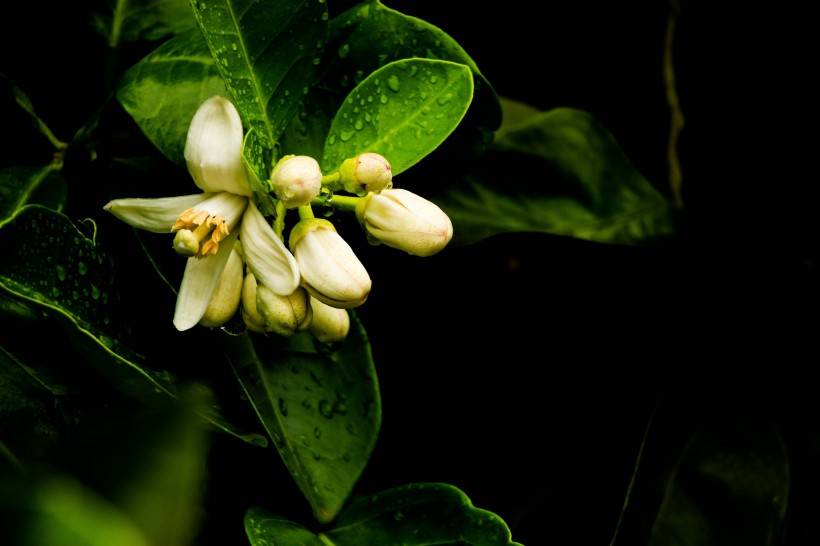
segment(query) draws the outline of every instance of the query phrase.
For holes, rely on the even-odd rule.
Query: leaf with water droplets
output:
[[[425,59],[403,59],[386,65],[368,76],[350,93],[333,119],[324,149],[322,164],[326,172],[338,169],[343,160],[367,151],[381,154],[391,163],[393,177],[409,168],[433,151],[452,133],[464,117],[472,101],[474,88],[472,71],[468,66],[448,61]]]
[[[168,370],[158,367],[168,362],[154,362],[150,366],[144,353],[135,349],[131,310],[123,303],[116,283],[115,262],[103,246],[97,243],[96,225],[92,222],[74,224],[64,215],[39,205],[27,205],[0,227],[0,253],[5,257],[0,263],[0,288],[8,296],[40,310],[70,333],[68,337],[88,368],[102,375],[118,390],[151,407],[164,407],[171,403],[177,403],[195,391],[198,397],[209,390],[203,385],[179,381]],[[266,439],[259,434],[243,432],[223,418],[219,406],[210,405],[202,414],[203,419],[215,428],[251,443],[265,445]]]
[[[288,469],[320,522],[328,522],[334,518],[345,502],[366,465],[376,441],[381,421],[381,404],[376,375],[369,343],[363,326],[350,310],[351,316],[351,331],[339,350],[330,351],[318,344],[309,333],[300,333],[292,337],[244,335],[226,340],[233,368],[249,400],[273,441]]]
[[[421,546],[435,544],[457,544],[465,546],[522,546],[513,541],[508,525],[496,514],[476,507],[464,493],[454,486],[442,483],[416,483],[393,488],[368,497],[359,498],[343,509],[333,527],[317,535],[294,523],[259,507],[251,507],[245,514],[245,528],[252,545],[273,544],[302,544],[306,546],[340,546],[398,544],[409,546]]]
[[[193,1],[192,5],[199,26],[220,72],[247,128],[255,130],[259,141],[269,154],[266,160],[252,164],[260,181],[268,180],[273,161],[278,159],[274,146],[290,121],[297,113],[303,97],[302,88],[312,85],[318,66],[315,61],[321,57],[327,38],[327,4],[319,0],[257,0],[210,0],[206,2]]]
[[[110,13],[95,12],[91,14],[91,24],[100,35],[105,37],[110,47],[114,50],[124,42],[134,42],[142,40],[159,40],[175,34],[179,34],[194,28],[196,24],[191,11],[189,2],[185,0],[142,0],[138,2],[121,2],[105,3],[112,6],[114,10]]]

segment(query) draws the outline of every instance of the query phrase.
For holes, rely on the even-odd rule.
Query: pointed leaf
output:
[[[192,3],[198,23],[235,104],[247,129],[255,130],[257,142],[264,149],[265,161],[252,163],[258,178],[263,181],[268,179],[271,168],[278,157],[274,145],[298,110],[303,97],[312,84],[327,38],[327,4],[321,0],[214,0]],[[254,157],[261,155],[257,150],[249,154]]]
[[[343,510],[333,528],[317,536],[295,524],[257,507],[249,509],[245,517],[245,528],[252,545],[273,544],[302,544],[306,546],[357,546],[383,544],[401,544],[407,546],[447,545],[458,546],[522,546],[511,540],[510,530],[503,520],[491,512],[474,507],[468,497],[454,486],[438,483],[418,483],[394,488],[369,497],[357,499]]]
[[[183,152],[189,124],[198,107],[208,98],[214,95],[227,95],[227,90],[199,30],[196,28],[166,42],[123,74],[118,84],[117,99],[134,120],[148,139],[170,160],[180,165],[184,164]]]
[[[438,147],[456,128],[466,113],[473,96],[473,83],[472,72],[468,66],[447,61],[424,59],[404,59],[386,65],[372,73],[351,92],[334,118],[325,145],[323,157],[323,169],[326,173],[338,169],[344,159],[353,157],[365,151],[378,153],[389,159],[394,177],[409,168]]]
[[[454,226],[453,245],[467,244],[504,232],[542,232],[605,243],[641,244],[676,232],[678,215],[674,205],[639,173],[609,132],[587,113],[572,108],[558,108],[540,114],[500,135],[462,182],[451,186],[432,199],[450,216]]]
[[[247,334],[228,340],[234,370],[259,417],[291,474],[312,508],[315,516],[321,522],[331,521],[340,510],[366,465],[376,441],[381,421],[381,402],[369,342],[359,320],[351,312],[351,330],[341,349],[335,352],[329,352],[318,347],[309,333],[300,333],[291,338],[251,336]]]
[[[145,356],[132,348],[130,342],[130,323],[120,315],[128,312],[119,305],[119,296],[114,279],[114,264],[104,249],[97,245],[93,225],[90,237],[63,215],[37,205],[30,205],[23,208],[0,229],[0,253],[5,257],[0,264],[0,289],[27,303],[35,305],[75,333],[71,339],[88,364],[111,381],[116,388],[149,406],[164,407],[186,397],[189,389],[200,390],[205,386],[180,382],[166,370],[152,368],[145,361]],[[258,445],[266,445],[266,440],[258,434],[240,432],[222,417],[218,407],[208,406],[202,417],[218,429]]]
[[[67,197],[67,186],[63,178],[51,167],[21,167],[0,168],[0,226],[6,220],[14,215],[19,209],[28,204],[38,204],[59,211],[64,208]]]

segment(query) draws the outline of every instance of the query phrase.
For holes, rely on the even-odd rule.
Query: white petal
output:
[[[270,226],[251,199],[245,211],[240,227],[240,237],[244,256],[247,264],[259,283],[264,285],[276,294],[284,296],[292,294],[300,284],[300,272],[296,260]]]
[[[200,321],[208,307],[219,280],[220,276],[226,265],[237,237],[237,232],[228,234],[220,243],[216,254],[203,258],[188,258],[176,302],[174,324],[178,330],[182,331],[190,329]]]
[[[133,227],[156,233],[171,233],[171,229],[180,214],[187,209],[191,208],[214,194],[208,193],[198,193],[198,194],[174,197],[160,198],[130,198],[113,200],[106,204],[103,208],[121,220]]]

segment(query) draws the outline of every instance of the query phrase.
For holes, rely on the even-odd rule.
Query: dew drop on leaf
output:
[[[279,398],[279,409],[282,416],[287,416],[288,414],[288,408],[287,401],[283,398]]]
[[[321,432],[319,428],[320,427],[315,427],[313,433],[314,437],[318,440],[321,436]]]
[[[64,267],[60,265],[59,264],[56,268],[57,274],[60,281],[65,281],[66,277],[66,271]]]
[[[78,264],[78,270],[80,274],[80,275],[84,275],[87,273],[88,269],[87,264],[86,266],[85,262],[80,261]]]
[[[393,91],[397,93],[400,89],[400,83],[398,77],[394,75],[393,75],[388,78],[387,86]]]
[[[330,403],[326,400],[320,400],[318,408],[319,412],[325,417],[329,419],[333,417],[334,415],[333,409]]]
[[[389,100],[387,96],[385,95],[381,95],[379,100],[382,104],[386,104],[388,101]]]

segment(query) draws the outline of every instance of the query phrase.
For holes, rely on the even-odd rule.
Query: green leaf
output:
[[[198,397],[205,386],[178,381],[169,371],[147,365],[144,355],[132,348],[130,323],[123,314],[129,311],[121,306],[114,275],[114,263],[105,251],[95,241],[95,226],[91,223],[89,236],[63,215],[37,205],[30,205],[23,208],[0,229],[0,252],[5,258],[0,264],[0,288],[16,298],[37,306],[74,333],[69,337],[88,365],[104,376],[120,391],[151,407],[161,407],[177,403],[193,391]],[[261,435],[241,432],[223,418],[218,407],[208,405],[202,416],[209,423],[218,429],[257,445],[266,445],[267,441]]]
[[[251,336],[247,334],[229,340],[229,350],[236,375],[291,474],[320,522],[328,522],[337,515],[366,465],[376,441],[381,422],[381,405],[376,374],[366,333],[355,315],[351,313],[351,331],[340,350],[333,352],[325,350],[307,333],[297,334],[291,338]]]
[[[21,166],[0,169],[0,226],[26,204],[39,204],[57,211],[61,211],[65,205],[67,197],[67,186],[63,178],[51,167],[25,167]]]
[[[141,0],[137,2],[122,0],[117,0],[110,13],[92,13],[92,25],[99,35],[105,37],[110,47],[115,48],[126,42],[135,42],[139,40],[158,40],[171,35],[179,34],[194,28],[196,24],[190,6],[189,0]]]
[[[264,150],[265,161],[252,164],[260,181],[267,180],[272,167],[279,155],[274,146],[290,121],[298,112],[301,101],[314,81],[320,58],[327,40],[327,4],[319,0],[214,0],[192,2],[197,21],[246,128],[256,132],[256,140]],[[255,157],[262,155],[258,150],[250,154]]]
[[[195,29],[166,42],[124,73],[118,84],[117,99],[152,143],[169,159],[177,164],[184,164],[183,154],[188,127],[197,108],[208,98],[215,95],[227,96],[227,90],[199,30]]]
[[[352,91],[334,117],[325,145],[322,164],[326,173],[338,169],[344,159],[369,151],[381,154],[390,162],[394,177],[409,168],[438,147],[460,123],[470,105],[473,95],[473,83],[472,72],[468,66],[447,61],[424,59],[405,59],[390,63],[372,73]]]
[[[499,233],[512,232],[542,232],[605,243],[640,244],[676,233],[679,211],[638,172],[610,133],[589,114],[572,108],[557,108],[539,114],[501,134],[460,183],[454,184],[432,198],[450,217],[454,226],[453,245],[469,244]]]
[[[252,545],[275,544],[302,544],[306,546],[360,546],[382,544],[401,544],[407,546],[447,545],[458,546],[521,546],[511,540],[510,530],[503,520],[491,512],[474,507],[468,497],[454,486],[438,483],[418,483],[394,488],[369,497],[359,498],[342,511],[333,528],[317,536],[295,524],[257,507],[249,509],[245,517],[245,528]]]

